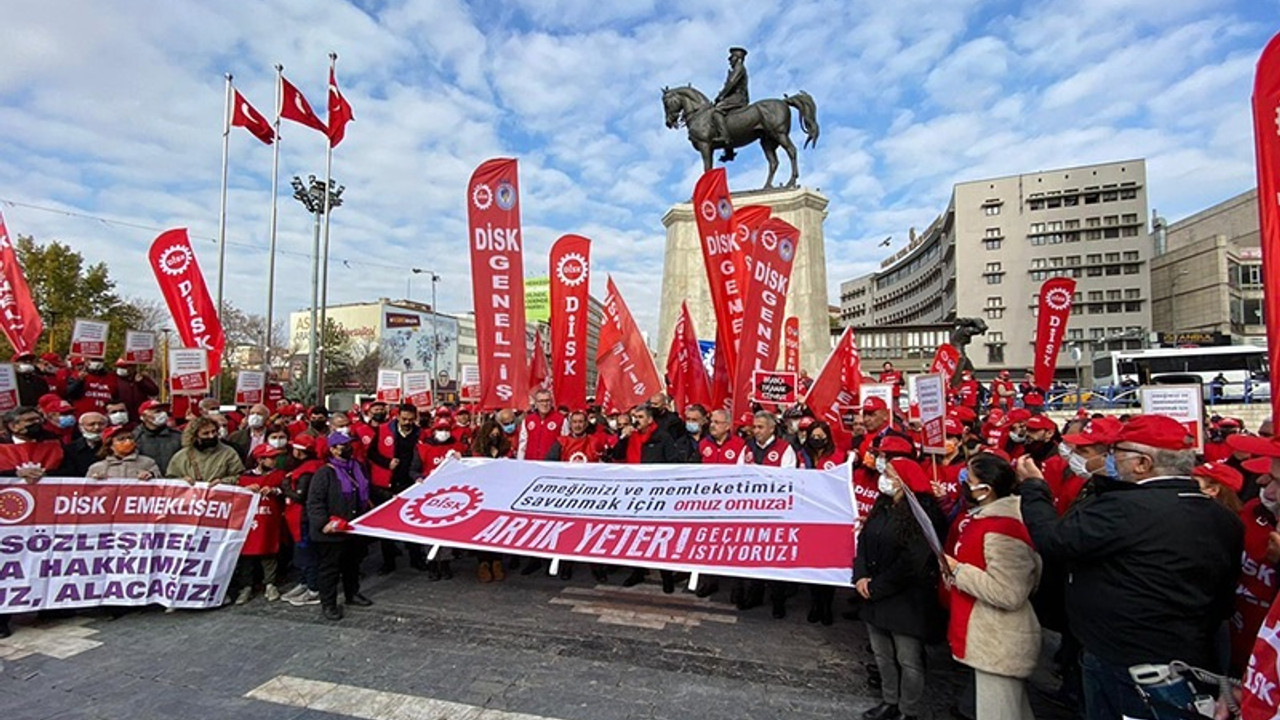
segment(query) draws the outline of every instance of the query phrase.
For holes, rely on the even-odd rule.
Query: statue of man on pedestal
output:
[[[748,75],[745,65],[746,49],[741,47],[730,47],[728,61],[730,67],[722,90],[716,95],[715,104],[718,142],[723,144],[725,149],[720,161],[725,162],[734,160],[735,152],[725,122],[725,116],[732,111],[745,108],[750,104]]]

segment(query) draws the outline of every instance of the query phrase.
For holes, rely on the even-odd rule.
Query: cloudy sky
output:
[[[1173,221],[1254,185],[1249,100],[1255,59],[1277,26],[1279,0],[1078,0],[1067,2],[948,0],[834,0],[829,2],[532,0],[282,1],[240,3],[55,1],[8,7],[0,33],[0,206],[12,232],[68,242],[91,260],[105,260],[125,296],[159,297],[145,251],[160,228],[189,226],[212,290],[215,280],[224,72],[259,110],[271,111],[276,62],[324,114],[328,51],[339,53],[339,81],[357,116],[334,158],[334,176],[348,188],[332,220],[331,303],[404,296],[410,267],[438,271],[441,309],[461,312],[471,307],[465,223],[465,184],[473,167],[491,156],[519,156],[527,275],[545,274],[547,249],[565,231],[593,237],[593,293],[603,295],[605,272],[611,272],[644,328],[655,334],[665,234],[659,219],[672,204],[688,199],[701,166],[683,134],[663,127],[660,87],[691,82],[713,96],[724,79],[726,47],[746,45],[754,99],[807,90],[817,101],[823,136],[817,149],[801,151],[801,180],[832,198],[826,229],[829,291],[835,301],[839,282],[873,267],[886,252],[877,243],[891,234],[900,247],[910,226],[924,228],[944,206],[956,181],[1103,161],[1147,157],[1150,205]],[[238,128],[232,135],[226,296],[249,311],[265,311],[271,150]],[[311,223],[303,208],[288,197],[287,177],[323,172],[324,138],[316,132],[286,122],[282,147],[277,314],[309,302]],[[758,149],[749,149],[729,168],[731,189],[758,187],[766,170]],[[429,284],[418,275],[411,296],[427,300]]]

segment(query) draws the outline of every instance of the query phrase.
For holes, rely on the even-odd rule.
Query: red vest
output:
[[[766,466],[781,467],[788,446],[786,440],[775,438],[769,445],[759,449],[759,461],[757,457],[756,448],[748,444],[744,462],[748,464],[758,464]]]
[[[558,439],[561,448],[560,459],[565,462],[582,463],[599,463],[604,445],[603,440],[597,435],[593,433],[587,433],[580,437],[569,435],[563,436]]]
[[[1270,532],[1276,529],[1274,522],[1269,519],[1259,500],[1255,498],[1247,503],[1241,510],[1240,517],[1244,524],[1244,549],[1242,557],[1242,570],[1237,588],[1233,614],[1229,627],[1231,646],[1231,670],[1241,674],[1248,665],[1248,660],[1258,633],[1277,594],[1276,566],[1267,562],[1265,556]]]
[[[737,464],[740,458],[746,450],[746,442],[739,436],[731,432],[722,445],[717,443],[709,435],[701,440],[699,444],[699,449],[702,464]]]
[[[56,471],[63,461],[63,449],[62,444],[55,440],[44,440],[36,442],[0,444],[0,471],[12,471],[22,465],[33,462],[39,464],[46,473],[52,473]]]
[[[94,412],[105,413],[106,405],[116,399],[118,392],[118,377],[112,373],[100,374],[86,373],[83,378],[84,395],[72,402],[77,418],[87,412]]]
[[[395,440],[392,433],[392,422],[385,422],[377,428],[374,440],[377,444],[379,455],[388,460],[395,458]],[[386,467],[370,462],[370,483],[375,486],[386,488],[390,488],[392,471]]]
[[[544,460],[554,444],[566,430],[567,420],[564,415],[555,410],[543,417],[535,412],[530,412],[523,418],[519,433],[519,447],[523,447],[523,454],[516,457],[528,460]]]
[[[273,556],[279,552],[281,524],[283,513],[283,502],[281,496],[271,496],[261,495],[259,500],[257,513],[254,518],[241,551],[242,556]],[[263,475],[248,473],[241,475],[238,484],[242,486],[279,487],[283,482],[285,473],[281,470],[276,470]]]
[[[1008,517],[966,517],[957,524],[958,537],[954,555],[959,562],[985,570],[987,565],[984,548],[986,534],[997,533],[1022,541],[1033,548],[1032,541],[1024,524],[1019,519]],[[953,655],[962,662],[965,657],[969,621],[976,599],[953,586],[951,593],[950,608],[951,612],[948,636]]]
[[[444,443],[436,444],[437,443],[419,442],[417,446],[417,451],[422,464],[423,477],[429,477],[445,459],[449,452],[453,451],[461,455],[466,454],[467,448],[455,440]]]
[[[832,451],[821,457],[813,458],[814,469],[828,470],[836,468],[846,463],[848,458],[845,450],[835,447]]]
[[[958,389],[958,396],[960,405],[971,408],[976,408],[978,404],[980,386],[976,380],[969,380],[960,382]]]

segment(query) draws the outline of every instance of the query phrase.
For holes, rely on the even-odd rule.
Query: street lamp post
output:
[[[317,403],[322,399],[318,382],[322,352],[319,345],[323,342],[323,329],[318,318],[319,306],[320,272],[320,236],[321,222],[327,208],[331,209],[341,206],[341,195],[344,188],[340,185],[334,190],[327,190],[326,183],[311,174],[305,184],[299,176],[294,176],[291,181],[295,197],[314,217],[314,232],[311,289],[310,324],[307,377],[308,385],[315,389]]]
[[[441,280],[440,276],[433,271],[413,267],[410,271],[414,274],[430,274],[431,288],[432,331],[433,341],[432,364],[432,374],[431,385],[433,389],[433,404],[438,403],[438,383],[439,377],[438,366],[439,340],[437,319],[438,311],[436,303],[437,283]]]

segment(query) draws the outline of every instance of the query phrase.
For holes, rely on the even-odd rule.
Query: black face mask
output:
[[[337,457],[344,460],[348,460],[351,459],[353,451],[350,445],[344,444],[336,448]]]
[[[310,424],[311,427],[316,430],[321,431],[325,430],[328,426],[327,420],[313,420]]]
[[[215,438],[196,438],[194,442],[195,448],[199,450],[209,450],[215,448],[219,442],[218,438],[214,437]]]
[[[13,435],[28,440],[35,440],[43,437],[45,433],[44,428],[38,423],[31,423],[13,431]]]
[[[372,421],[378,423],[382,423],[386,421],[387,417],[386,413],[374,413],[370,415]]]
[[[824,437],[822,438],[816,438],[810,437],[806,444],[811,448],[818,451],[825,450],[829,445],[829,439]]]

